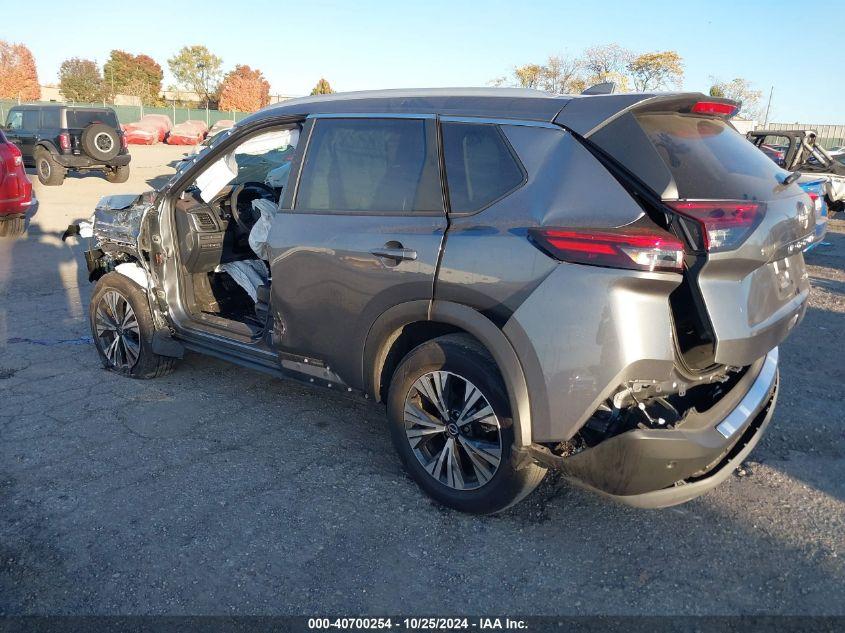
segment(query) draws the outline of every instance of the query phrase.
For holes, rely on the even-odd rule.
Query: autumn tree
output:
[[[711,76],[712,85],[709,91],[711,96],[727,98],[741,103],[741,108],[738,115],[743,118],[753,120],[758,120],[763,117],[762,96],[762,92],[752,88],[752,83],[744,78],[736,78],[729,82],[722,82]]]
[[[158,102],[162,87],[163,71],[160,65],[147,55],[143,54],[136,55],[120,50],[112,50],[109,59],[105,64],[103,70],[103,84],[106,91],[113,100],[115,94],[124,94],[139,97],[144,105],[154,105]]]
[[[514,68],[513,73],[515,79],[518,86],[525,88],[539,88],[543,75],[543,67],[538,64],[525,64],[525,65]]]
[[[582,63],[592,83],[597,83],[609,81],[614,81],[618,82],[620,78],[626,77],[627,66],[634,56],[632,52],[615,43],[589,47],[583,52]]]
[[[38,100],[40,96],[40,86],[38,80],[36,66],[31,52],[24,44],[13,44],[0,40],[0,98],[28,100]]]
[[[683,59],[676,51],[664,51],[644,53],[636,56],[627,64],[627,69],[633,81],[634,89],[641,92],[652,91],[670,87],[681,87],[683,80]]]
[[[62,62],[59,72],[59,87],[65,99],[73,101],[86,102],[91,102],[101,99],[103,95],[103,84],[100,70],[96,63],[91,60],[73,57]]]
[[[581,76],[583,64],[580,59],[568,56],[558,55],[549,57],[546,65],[541,68],[541,85],[542,89],[554,94],[569,94],[583,90],[582,86],[583,82]]]
[[[248,65],[237,65],[235,69],[226,74],[220,86],[219,101],[219,110],[234,110],[242,112],[253,112],[269,104],[269,93],[270,85],[259,69],[251,69]]]
[[[218,92],[222,76],[222,59],[210,52],[207,47],[200,45],[194,45],[184,47],[168,60],[168,65],[171,72],[181,86],[196,93],[208,103]]]
[[[312,90],[310,94],[315,95],[331,94],[335,92],[331,87],[329,83],[325,78],[321,78]]]

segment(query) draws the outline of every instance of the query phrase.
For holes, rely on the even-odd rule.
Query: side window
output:
[[[431,123],[421,119],[318,119],[314,125],[303,165],[295,209],[361,212],[430,212],[443,211],[438,164]]]
[[[519,186],[524,181],[524,174],[497,125],[464,123],[444,123],[442,127],[445,165],[452,212],[469,212],[479,210]]]
[[[39,129],[40,118],[40,114],[38,110],[24,110],[23,113],[23,129],[28,131],[33,130]]]
[[[11,130],[18,130],[22,128],[23,124],[23,112],[19,110],[13,110],[8,113],[7,127]]]
[[[58,129],[61,127],[60,122],[60,110],[57,108],[47,108],[41,111],[41,127],[48,129]]]

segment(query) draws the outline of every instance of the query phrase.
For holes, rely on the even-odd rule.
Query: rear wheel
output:
[[[38,178],[41,183],[48,186],[58,186],[62,184],[66,175],[66,169],[57,162],[49,151],[43,148],[38,147],[34,154]]]
[[[106,180],[112,183],[124,183],[128,181],[130,173],[130,169],[128,165],[122,166],[106,168],[105,175]]]
[[[105,368],[135,378],[153,378],[169,374],[175,365],[175,359],[159,355],[152,351],[154,328],[152,317],[144,289],[120,273],[112,272],[101,277],[96,286],[90,303],[89,314],[93,340]]]
[[[498,512],[516,503],[538,486],[545,474],[545,469],[532,463],[517,465],[512,457],[514,434],[506,388],[496,365],[486,350],[474,339],[465,335],[450,335],[437,338],[412,350],[399,365],[392,378],[387,403],[387,411],[392,439],[405,467],[421,488],[440,503],[462,511],[481,514]]]
[[[25,230],[25,219],[22,217],[11,217],[7,218],[0,218],[0,237],[18,237],[24,234]]]

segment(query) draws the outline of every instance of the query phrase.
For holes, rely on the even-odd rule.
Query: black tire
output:
[[[25,218],[21,217],[8,217],[6,218],[0,218],[0,237],[21,237],[25,232]]]
[[[124,183],[128,181],[130,174],[130,167],[126,165],[110,168],[106,168],[105,175],[106,180],[112,183]]]
[[[104,161],[110,160],[117,156],[121,147],[121,142],[118,132],[112,127],[103,123],[92,123],[83,130],[81,137],[82,148],[88,155],[97,160]]]
[[[67,173],[66,169],[55,160],[50,151],[42,147],[37,147],[34,153],[35,164],[38,177],[41,184],[49,186],[60,186],[63,182]]]
[[[99,279],[95,287],[89,308],[89,316],[93,340],[104,367],[109,370],[134,378],[143,379],[157,378],[171,373],[177,359],[156,354],[152,350],[152,341],[154,330],[153,321],[145,291],[129,278],[117,272],[110,272]],[[106,348],[115,339],[115,335],[110,335],[97,323],[104,324],[103,315],[107,319],[110,313],[118,318],[113,321],[118,321],[127,315],[118,302],[116,311],[109,308],[109,302],[115,296],[110,293],[115,293],[129,305],[137,323],[137,329],[128,327],[121,333],[130,341],[120,345],[110,354]],[[98,314],[98,310],[102,305],[105,309],[105,313]],[[134,355],[130,348],[137,350]]]
[[[455,334],[436,338],[415,348],[401,362],[392,376],[387,401],[387,414],[392,440],[408,473],[427,494],[442,504],[460,511],[478,514],[489,514],[501,511],[520,501],[540,484],[546,473],[546,469],[534,463],[524,463],[518,468],[512,451],[514,434],[506,387],[496,364],[485,348],[475,339],[467,335]],[[492,476],[483,483],[480,476],[476,477],[473,489],[460,489],[456,486],[464,485],[464,475],[480,474],[468,458],[469,452],[464,448],[457,460],[459,469],[463,470],[460,480],[445,473],[446,480],[456,482],[455,487],[443,481],[440,466],[434,467],[437,477],[429,472],[412,446],[406,430],[414,431],[413,425],[406,424],[405,417],[406,398],[421,395],[419,391],[412,391],[418,380],[434,372],[444,372],[452,376],[446,380],[463,381],[478,390],[492,409],[499,426],[500,444],[500,459]],[[470,425],[459,428],[464,423],[460,423],[451,431],[455,447],[472,436],[463,434]],[[454,390],[447,381],[443,392]],[[449,434],[442,433],[443,442],[448,441]],[[438,434],[432,432],[427,434],[433,437]],[[442,441],[435,437],[431,442]],[[416,447],[424,446],[421,440]],[[457,421],[459,415],[451,417]]]

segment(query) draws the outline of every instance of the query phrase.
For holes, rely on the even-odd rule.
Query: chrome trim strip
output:
[[[436,118],[435,114],[394,113],[372,113],[338,112],[336,113],[313,113],[308,115],[306,119],[356,119],[360,118],[377,119],[421,119],[432,120]]]
[[[552,123],[541,121],[526,120],[518,119],[496,118],[473,117],[463,116],[440,116],[441,122],[453,122],[466,123],[487,124],[506,125],[547,128],[556,130],[560,132],[566,132],[562,127]]]
[[[779,353],[777,347],[769,352],[757,378],[749,390],[738,405],[721,423],[716,426],[716,430],[726,439],[730,438],[747,423],[749,419],[759,408],[770,391],[776,379]]]

